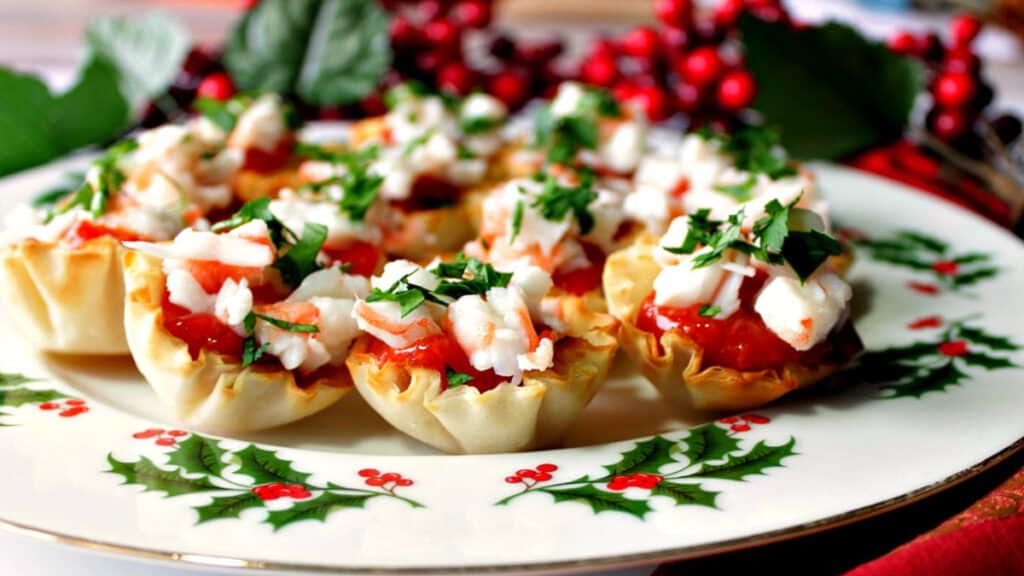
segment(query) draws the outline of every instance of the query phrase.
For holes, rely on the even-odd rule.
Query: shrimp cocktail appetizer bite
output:
[[[355,385],[367,402],[396,428],[428,444],[450,453],[477,453],[515,451],[548,446],[558,441],[596,392],[604,380],[618,346],[615,337],[617,322],[610,316],[587,311],[579,298],[548,297],[553,281],[541,268],[525,265],[502,272],[478,260],[461,255],[451,262],[436,261],[425,268],[408,261],[393,261],[372,281],[373,291],[355,306],[354,315],[364,333],[356,342],[347,361]]]

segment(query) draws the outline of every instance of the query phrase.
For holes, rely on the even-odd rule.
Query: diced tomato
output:
[[[65,234],[65,238],[72,248],[77,248],[87,241],[102,237],[112,237],[122,242],[127,241],[145,240],[148,239],[132,230],[116,227],[112,227],[108,226],[88,220],[81,220]]]
[[[362,241],[354,241],[342,247],[323,245],[321,251],[329,257],[332,263],[341,263],[349,266],[349,273],[367,277],[373,276],[382,257],[382,251],[374,244]]]
[[[266,174],[280,170],[288,166],[292,159],[295,142],[294,138],[283,138],[274,149],[269,151],[254,147],[246,148],[242,169],[250,171]]]
[[[164,326],[170,334],[183,341],[188,345],[189,352],[193,360],[198,359],[200,350],[205,350],[238,359],[242,354],[243,338],[214,316],[209,314],[195,314],[186,309],[170,302],[166,293],[162,301],[163,320]]]
[[[670,193],[670,195],[678,200],[682,198],[689,190],[690,185],[688,178],[681,178],[673,188]]]
[[[216,294],[227,279],[232,279],[237,282],[244,278],[249,281],[250,286],[262,285],[265,281],[264,269],[257,267],[247,267],[224,264],[218,261],[202,260],[188,260],[186,265],[189,272],[207,294]]]
[[[578,268],[565,272],[559,270],[554,273],[552,277],[554,285],[572,294],[581,295],[600,287],[605,259],[605,255],[601,247],[588,243],[583,243],[583,247],[590,264],[589,266]]]
[[[684,333],[703,349],[703,366],[721,366],[744,371],[755,371],[782,367],[789,363],[800,363],[813,366],[828,350],[828,343],[824,342],[806,352],[797,351],[771,331],[752,307],[754,297],[767,278],[762,274],[745,282],[741,290],[742,307],[727,318],[721,319],[700,316],[701,304],[680,308],[655,305],[653,292],[643,303],[637,317],[637,327],[659,337],[667,331],[678,331]]]
[[[373,339],[368,351],[381,364],[392,362],[400,365],[425,367],[441,373],[443,385],[447,387],[446,369],[450,368],[456,372],[470,375],[472,379],[466,384],[476,388],[482,392],[492,389],[510,379],[497,375],[493,370],[479,371],[473,368],[461,347],[447,334],[439,334],[424,338],[405,348],[399,349],[392,349],[380,340]]]

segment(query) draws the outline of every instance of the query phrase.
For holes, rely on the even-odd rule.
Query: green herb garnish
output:
[[[514,242],[520,232],[523,218],[524,204],[523,200],[517,200],[512,219],[511,233],[509,240],[510,245],[513,241]]]
[[[124,140],[108,149],[104,155],[93,162],[92,167],[96,170],[95,185],[87,180],[74,193],[70,201],[52,210],[47,214],[46,221],[50,221],[54,216],[63,214],[75,208],[80,207],[90,212],[93,218],[98,218],[104,214],[110,197],[120,189],[126,180],[126,176],[118,165],[123,158],[138,148],[138,143],[134,140]]]
[[[296,286],[305,278],[322,267],[317,262],[317,257],[327,237],[327,227],[319,223],[305,222],[302,236],[292,245],[271,265],[280,272],[283,280],[289,285]]]
[[[543,188],[530,207],[539,208],[542,215],[546,220],[558,222],[563,221],[571,211],[580,225],[581,234],[587,234],[592,230],[595,223],[594,218],[588,207],[598,197],[592,186],[593,176],[588,170],[580,173],[580,183],[575,186],[563,186],[558,183],[558,179],[551,174],[537,175],[543,182]]]
[[[381,301],[397,302],[401,310],[401,317],[405,317],[425,302],[429,301],[444,305],[448,303],[438,298],[427,289],[409,282],[409,277],[413,275],[415,271],[407,274],[394,283],[386,291],[375,287],[365,301],[369,303]]]
[[[442,280],[433,292],[439,295],[456,299],[462,296],[473,294],[482,295],[492,288],[497,287],[506,287],[512,278],[512,273],[498,272],[491,264],[483,262],[475,258],[468,258],[460,252],[454,262],[441,262],[431,271]]]
[[[728,185],[718,185],[714,186],[714,190],[730,196],[739,202],[745,202],[750,201],[753,197],[753,188],[757,181],[756,177],[751,174],[743,183]]]
[[[448,384],[448,388],[454,388],[469,383],[475,378],[468,374],[457,372],[450,367],[446,367],[446,379]]]
[[[698,314],[703,317],[713,317],[720,313],[721,309],[719,306],[705,304],[699,309]]]
[[[232,217],[212,225],[211,231],[216,232],[233,229],[255,220],[261,220],[266,223],[272,241],[278,249],[298,241],[297,235],[283,224],[269,209],[271,198],[262,198],[245,203]]]
[[[322,161],[345,166],[346,171],[344,175],[332,177],[322,181],[306,185],[305,190],[319,192],[330,185],[338,185],[342,190],[342,196],[338,203],[341,210],[346,213],[351,221],[356,222],[362,221],[377,197],[379,189],[384,180],[383,176],[370,172],[370,167],[379,155],[379,148],[373,145],[357,151],[335,152],[313,144],[301,143],[298,148],[298,153],[303,156]]]
[[[617,117],[621,115],[621,109],[613,97],[605,91],[594,88],[587,88],[581,98],[576,110],[571,114],[564,116],[557,116],[552,112],[550,103],[539,109],[534,120],[534,146],[547,149],[547,159],[549,163],[572,165],[578,151],[582,149],[596,149],[599,143],[599,132],[598,123],[601,117]]]

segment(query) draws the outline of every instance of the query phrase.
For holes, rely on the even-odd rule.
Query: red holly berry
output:
[[[442,19],[430,21],[424,28],[424,36],[433,48],[438,49],[450,49],[457,46],[460,36],[459,30],[450,20]]]
[[[929,328],[937,328],[942,326],[943,322],[942,318],[939,316],[926,316],[918,319],[908,324],[908,328],[912,330],[917,330]]]
[[[744,0],[721,0],[714,10],[713,17],[714,22],[718,27],[728,29],[735,26],[741,13],[744,11]]]
[[[613,41],[607,38],[598,38],[591,43],[589,54],[590,57],[603,57],[616,58],[616,47]]]
[[[159,446],[173,446],[178,442],[174,438],[166,437],[162,437],[155,440],[155,444]]]
[[[704,98],[701,89],[687,82],[677,82],[673,88],[674,103],[677,109],[686,114],[693,114],[699,111],[702,107]]]
[[[731,417],[726,417],[719,420],[720,423],[728,424],[732,424],[737,422],[738,421],[738,417],[730,416]]]
[[[516,471],[516,475],[522,478],[534,479],[538,473],[531,469],[521,469]]]
[[[657,18],[666,25],[670,26],[687,27],[692,23],[693,11],[693,5],[691,0],[655,0],[654,7],[654,11]]]
[[[735,424],[729,427],[734,432],[743,432],[748,431],[751,429],[749,425],[745,424]]]
[[[672,110],[667,96],[661,88],[652,85],[638,87],[635,92],[630,98],[630,101],[636,102],[644,112],[648,119],[655,122],[663,120],[671,116]]]
[[[712,46],[703,46],[689,53],[682,61],[677,71],[685,80],[699,88],[714,82],[722,72],[722,62],[716,48]]]
[[[658,34],[653,28],[646,26],[640,26],[629,31],[621,41],[621,48],[623,52],[629,55],[640,58],[656,58],[660,50],[660,39]]]
[[[216,72],[205,77],[199,84],[196,90],[196,96],[202,98],[207,98],[220,101],[225,101],[230,99],[235,93],[235,88],[229,76],[223,72]]]
[[[358,471],[357,474],[362,477],[369,478],[380,476],[380,472],[376,469],[372,468],[366,468]]]
[[[48,411],[58,409],[60,405],[52,402],[45,402],[39,405],[39,409]]]
[[[387,483],[382,478],[376,477],[368,478],[365,482],[366,485],[374,487],[380,487]]]
[[[455,5],[453,10],[453,14],[456,20],[462,25],[469,28],[481,29],[485,28],[491,23],[492,17],[492,12],[490,3],[483,0],[464,0]]]
[[[612,96],[619,102],[627,102],[638,92],[638,85],[630,80],[621,80],[615,83],[611,90]]]
[[[473,73],[463,62],[455,61],[443,65],[440,69],[437,75],[437,84],[439,88],[462,95],[468,94],[473,89]]]
[[[974,79],[967,74],[946,72],[939,76],[935,83],[933,90],[935,101],[944,106],[950,108],[961,108],[974,98],[976,87]]]
[[[386,482],[390,482],[395,481],[401,478],[400,474],[388,472],[379,477]]]
[[[70,399],[64,402],[68,406],[82,406],[86,405],[86,401],[81,399]]]
[[[359,106],[364,115],[370,117],[382,115],[387,112],[387,106],[380,91],[369,93],[359,104]]]
[[[952,357],[961,356],[970,353],[966,342],[962,340],[955,340],[941,343],[938,347],[938,351],[943,355]]]
[[[550,474],[541,472],[535,476],[535,480],[538,482],[544,482],[552,479],[552,475]]]
[[[661,29],[661,44],[664,57],[670,61],[674,60],[685,51],[691,42],[691,31],[685,28],[670,26],[666,26]]]
[[[396,481],[396,485],[399,486],[405,487],[410,486],[414,484],[414,481],[410,479],[404,478],[400,478],[400,479]]]
[[[980,69],[980,58],[968,48],[964,47],[957,47],[947,51],[942,67],[945,72],[973,75]]]
[[[932,268],[936,273],[947,276],[953,276],[957,274],[959,269],[959,264],[954,261],[938,261],[932,264]]]
[[[737,70],[728,73],[723,77],[717,88],[716,96],[719,106],[727,110],[734,111],[743,110],[752,104],[756,95],[756,82],[752,74],[745,70]]]
[[[523,70],[511,69],[499,72],[489,81],[489,93],[510,108],[517,108],[527,101],[529,94],[529,78]]]
[[[751,423],[761,425],[766,424],[770,422],[770,418],[757,414],[747,414],[743,416],[744,420]]]
[[[556,465],[548,463],[544,463],[537,466],[536,470],[543,473],[550,473],[559,469]]]
[[[888,47],[894,52],[901,54],[911,54],[915,53],[918,47],[918,42],[916,37],[908,31],[899,31],[891,37],[888,42]]]
[[[151,428],[149,429],[135,433],[131,436],[136,439],[146,439],[158,436],[164,433],[164,430],[159,428]]]
[[[968,14],[961,14],[954,17],[950,22],[949,26],[952,42],[954,46],[961,47],[971,44],[979,34],[982,25],[980,20],[975,16]]]
[[[505,478],[505,482],[511,484],[521,483],[522,482],[522,478],[517,476],[509,476]]]
[[[420,18],[425,21],[433,20],[441,16],[445,11],[445,6],[443,0],[422,0],[417,6]]]
[[[929,295],[934,295],[938,294],[940,290],[938,286],[931,284],[914,281],[910,281],[906,284],[908,288],[922,294]]]
[[[933,114],[929,120],[931,131],[940,139],[947,142],[955,140],[964,134],[967,128],[967,122],[965,114],[961,111],[957,109],[940,109]]]
[[[188,435],[188,432],[183,430],[171,430],[167,432],[167,434],[173,437],[182,437]]]
[[[64,418],[74,417],[89,411],[89,408],[84,406],[79,406],[67,409],[59,413],[59,417],[66,417]]]
[[[616,61],[613,57],[589,57],[581,64],[580,75],[584,82],[600,86],[609,86],[617,79],[619,71]]]

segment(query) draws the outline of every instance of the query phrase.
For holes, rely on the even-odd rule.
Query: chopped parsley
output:
[[[721,312],[721,307],[712,305],[706,304],[699,309],[698,314],[703,317],[713,317]]]
[[[198,98],[192,103],[195,110],[226,133],[230,133],[236,125],[239,119],[255,100],[257,96],[252,94],[239,94],[225,101],[208,98]],[[288,103],[281,101],[280,105],[284,122],[287,127],[292,130],[298,129],[302,124],[302,120],[296,109]]]
[[[559,183],[557,178],[550,174],[539,174],[534,178],[543,181],[543,189],[530,206],[539,209],[543,217],[549,221],[562,222],[571,211],[579,225],[581,234],[585,235],[593,229],[595,223],[593,215],[589,210],[589,206],[598,196],[593,187],[593,175],[588,171],[581,171],[579,184],[574,186],[564,186]]]
[[[256,340],[254,336],[250,335],[243,340],[242,365],[244,367],[251,365],[263,357],[266,351],[270,346],[269,342],[261,345],[257,346]]]
[[[269,347],[269,342],[258,346],[254,333],[257,320],[262,320],[278,328],[289,332],[300,333],[319,333],[319,328],[315,325],[290,322],[250,311],[243,320],[243,328],[247,336],[243,341],[242,362],[243,367],[251,365],[260,359]]]
[[[504,119],[482,116],[475,116],[473,117],[463,117],[459,123],[459,129],[465,135],[471,135],[489,132],[498,128],[504,123]]]
[[[474,378],[468,374],[457,372],[450,367],[446,367],[446,378],[449,388],[457,387],[471,382]]]
[[[138,148],[137,141],[129,139],[122,141],[108,149],[103,156],[93,162],[92,166],[96,171],[95,185],[87,180],[81,184],[66,203],[49,211],[45,219],[47,223],[54,217],[79,207],[89,211],[94,218],[98,218],[105,213],[110,197],[122,187],[127,177],[124,172],[120,169],[119,164],[123,158]]]
[[[297,235],[283,224],[269,209],[271,198],[261,198],[247,202],[231,217],[215,224],[211,227],[211,231],[216,232],[233,229],[255,220],[261,220],[266,223],[272,241],[278,249],[298,241]]]
[[[552,112],[550,103],[539,109],[534,120],[534,145],[547,150],[547,159],[549,163],[564,164],[568,165],[574,162],[577,152],[582,149],[596,149],[599,143],[599,130],[598,123],[601,117],[617,117],[621,115],[621,110],[618,104],[610,94],[602,90],[594,88],[586,88],[575,111],[571,115],[557,116]]]
[[[408,157],[418,148],[426,144],[436,131],[436,128],[429,128],[421,134],[407,142],[402,151],[402,157]]]
[[[812,211],[795,207],[800,197],[785,206],[774,199],[765,206],[766,214],[754,223],[751,234],[752,243],[743,239],[742,226],[744,217],[742,209],[729,217],[727,223],[708,219],[709,211],[705,209],[689,216],[689,228],[686,237],[680,247],[663,247],[666,251],[676,254],[693,254],[701,245],[707,249],[693,257],[692,267],[696,269],[709,265],[721,259],[727,249],[734,249],[771,264],[787,264],[802,282],[809,278],[829,257],[842,253],[838,240],[823,231],[824,226],[819,216]]]
[[[425,302],[429,301],[444,305],[448,303],[432,294],[430,290],[410,282],[409,278],[416,272],[412,271],[398,280],[385,290],[374,288],[364,301],[368,302],[389,301],[399,304],[403,318],[412,312]]]
[[[442,280],[434,290],[435,294],[456,299],[462,296],[473,294],[482,295],[492,288],[497,287],[506,288],[512,277],[512,273],[498,272],[491,264],[483,262],[475,258],[468,258],[460,252],[453,262],[441,262],[431,271]]]
[[[514,242],[520,232],[523,218],[524,204],[523,200],[517,200],[514,210],[511,225],[511,234],[509,240],[510,245],[513,241]]]
[[[366,213],[375,202],[380,187],[384,180],[383,176],[370,172],[370,167],[379,155],[379,148],[373,145],[357,151],[339,152],[329,150],[321,146],[301,142],[297,148],[300,155],[317,160],[345,166],[346,171],[344,175],[331,177],[323,181],[306,185],[305,189],[314,192],[319,192],[330,185],[338,185],[342,190],[342,196],[338,202],[340,210],[346,213],[351,221],[358,222],[364,219]]]
[[[280,272],[283,282],[296,287],[303,279],[321,268],[317,261],[317,257],[327,237],[327,227],[319,223],[305,222],[302,235],[294,244],[286,248],[285,252],[276,259],[272,266]]]
[[[757,181],[756,177],[751,175],[742,183],[727,185],[718,185],[714,186],[714,190],[727,195],[733,198],[739,202],[745,202],[750,201],[753,197],[753,188]]]
[[[776,130],[760,126],[746,126],[731,134],[717,133],[704,126],[697,134],[707,140],[718,140],[721,144],[721,151],[731,156],[737,169],[756,174],[764,174],[773,180],[797,174],[784,150],[780,147],[780,136]]]

